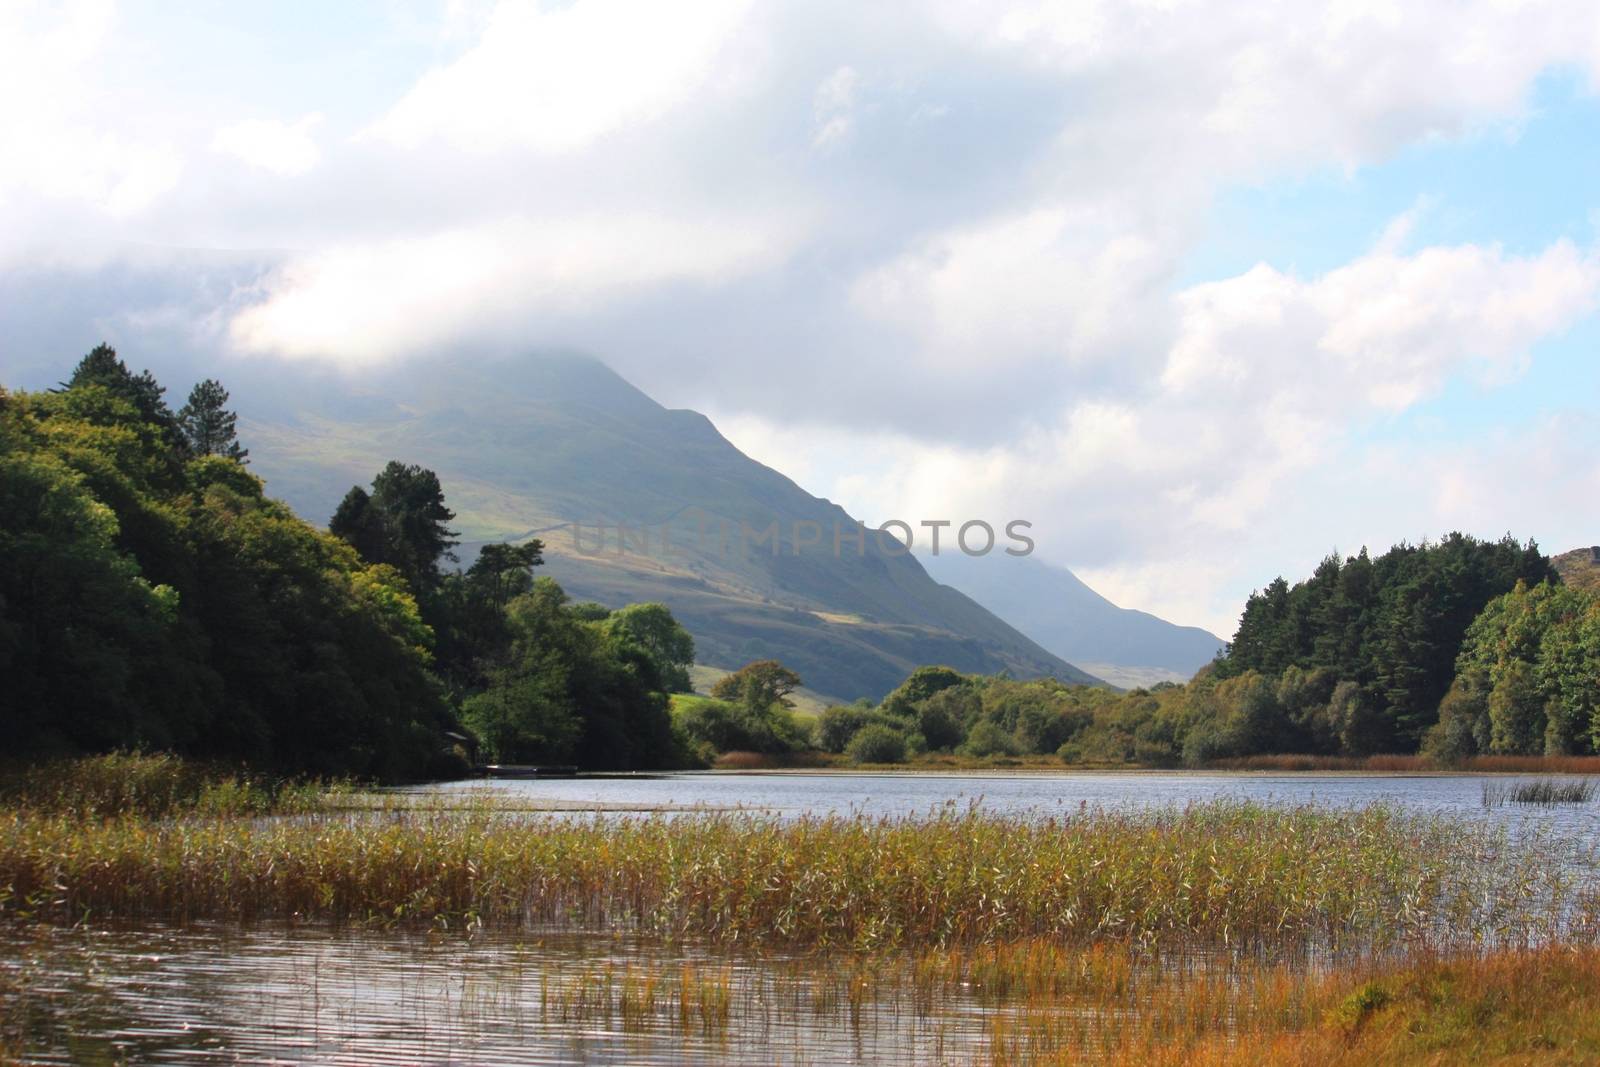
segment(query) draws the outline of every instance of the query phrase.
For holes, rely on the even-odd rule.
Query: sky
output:
[[[1600,542],[1600,10],[1591,1],[1436,0],[1230,5],[1169,0],[1048,4],[647,2],[39,3],[0,0],[0,381],[34,384],[41,352],[75,354],[108,336],[136,363],[160,346],[182,346],[226,375],[293,362],[360,376],[403,361],[569,347],[595,354],[663,403],[705,411],[737,446],[865,519],[1031,521],[1040,558],[1068,566],[1113,601],[1230,635],[1245,597],[1276,575],[1305,576],[1324,555],[1462,531],[1536,539],[1549,551]]]

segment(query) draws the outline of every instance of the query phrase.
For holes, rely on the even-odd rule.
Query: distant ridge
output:
[[[1113,684],[1124,687],[1187,679],[1214,657],[1226,642],[1204,629],[1173,624],[1146,612],[1118,607],[1077,578],[1071,571],[1033,557],[1013,558],[991,555],[980,557],[945,553],[922,559],[931,576],[962,591],[1050,651],[1094,671]]]
[[[1593,591],[1600,591],[1600,545],[1586,548],[1575,549],[1552,557],[1551,562],[1566,584],[1573,587]]]
[[[919,665],[946,664],[964,671],[1055,677],[1088,684],[1098,680],[1037,644],[964,594],[933,581],[913,556],[890,551],[869,535],[860,554],[850,542],[835,556],[832,531],[855,529],[854,518],[735,449],[699,412],[666,409],[591,357],[544,354],[509,363],[462,362],[409,366],[362,387],[322,378],[293,414],[242,425],[256,471],[306,518],[324,524],[348,486],[367,482],[389,458],[420,463],[439,473],[468,554],[484,541],[520,538],[536,530],[547,545],[545,569],[575,598],[611,603],[663,600],[696,636],[698,661],[728,670],[755,658],[776,657],[798,670],[809,688],[832,698],[881,697]],[[741,547],[739,530],[765,531],[776,521],[779,539]],[[797,524],[804,542],[815,523],[822,543],[795,548]],[[718,543],[721,530],[732,531],[727,548]]]

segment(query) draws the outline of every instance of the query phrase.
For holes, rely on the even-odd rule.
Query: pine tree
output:
[[[240,446],[236,433],[237,414],[225,408],[230,395],[218,380],[207,379],[194,386],[185,405],[178,414],[177,423],[191,453],[196,456],[220,455],[243,463],[247,462],[248,451]]]
[[[181,445],[177,422],[163,398],[165,390],[148,369],[135,376],[110,345],[99,344],[80,360],[70,378],[60,388],[70,389],[88,385],[102,386],[114,395],[131,403],[144,421],[155,424],[168,439],[169,445]]]

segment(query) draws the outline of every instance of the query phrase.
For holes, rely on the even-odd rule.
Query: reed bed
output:
[[[320,919],[388,924],[623,930],[741,945],[878,947],[997,943],[1038,937],[1078,944],[1109,940],[1155,947],[1202,946],[1330,949],[1398,942],[1521,943],[1594,930],[1600,913],[1592,856],[1576,860],[1553,841],[1519,839],[1482,825],[1376,807],[1357,810],[1270,807],[1224,800],[1156,812],[1085,809],[1065,818],[1006,817],[948,809],[922,818],[827,817],[786,820],[747,814],[575,818],[399,808],[379,813],[324,813],[290,819],[112,818],[97,821],[25,810],[0,814],[0,911],[45,921],[76,922],[84,917],[177,920]]]
[[[80,818],[131,817],[162,818],[180,814],[226,816],[309,813],[320,809],[329,793],[353,793],[351,784],[288,780],[227,767],[190,761],[168,754],[114,753],[14,766],[0,773],[0,805],[34,812],[55,813]]]
[[[1521,782],[1487,781],[1482,784],[1482,799],[1485,808],[1495,808],[1511,803],[1551,806],[1563,804],[1582,804],[1590,802],[1596,794],[1596,783],[1583,779],[1541,779]]]

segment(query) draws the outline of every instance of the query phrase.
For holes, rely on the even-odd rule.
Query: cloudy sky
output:
[[[1222,5],[1181,0],[1023,5],[702,2],[40,3],[0,0],[0,329],[0,380],[27,379],[42,347],[74,354],[108,335],[139,363],[141,337],[179,338],[224,368],[312,360],[361,374],[442,352],[500,353],[560,345],[594,352],[664,403],[702,409],[743,449],[866,518],[1032,520],[1041,557],[1068,565],[1115,601],[1230,634],[1245,594],[1280,572],[1299,577],[1324,555],[1450,531],[1531,536],[1552,551],[1600,541],[1600,12],[1591,1],[1454,0]]]

